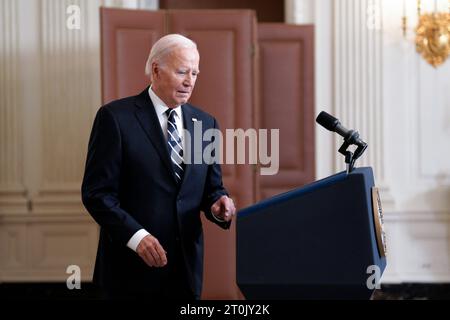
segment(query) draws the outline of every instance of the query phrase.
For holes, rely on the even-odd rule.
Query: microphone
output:
[[[316,117],[316,122],[325,128],[330,131],[335,132],[342,136],[347,143],[356,145],[365,148],[367,145],[367,143],[360,139],[358,132],[354,131],[355,130],[350,130],[341,125],[340,121],[336,118],[324,111],[323,111]]]
[[[350,130],[341,125],[340,121],[336,118],[326,112],[322,111],[316,118],[316,122],[325,128],[330,131],[335,132],[344,137],[344,142],[338,151],[345,156],[345,162],[347,165],[347,175],[353,170],[355,162],[363,153],[367,147],[367,143],[359,138],[359,133],[354,130]],[[347,150],[351,144],[358,146],[354,152]]]

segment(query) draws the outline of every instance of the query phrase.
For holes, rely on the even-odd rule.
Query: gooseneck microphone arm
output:
[[[367,147],[367,143],[360,139],[358,132],[354,130],[350,130],[342,126],[339,120],[326,112],[322,111],[316,118],[316,122],[332,132],[336,132],[344,138],[344,142],[340,148],[339,147],[339,152],[345,156],[345,162],[347,165],[347,173],[351,172],[354,168],[355,161],[363,154]],[[354,153],[349,150],[347,150],[351,144],[357,146],[357,147]]]

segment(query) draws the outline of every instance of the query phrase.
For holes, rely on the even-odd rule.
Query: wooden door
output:
[[[258,88],[259,111],[258,124],[260,128],[271,129],[279,129],[279,172],[275,175],[259,176],[259,186],[258,201],[298,187],[313,181],[314,177],[314,65],[314,29],[312,25],[293,25],[270,23],[259,23],[258,28],[259,58],[259,75]]]

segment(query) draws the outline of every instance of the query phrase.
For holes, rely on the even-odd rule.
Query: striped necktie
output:
[[[167,109],[166,113],[168,120],[167,128],[168,136],[168,147],[172,165],[176,178],[178,183],[180,183],[182,179],[184,170],[183,158],[183,154],[182,143],[179,132],[176,125],[175,118],[176,113],[174,109]]]

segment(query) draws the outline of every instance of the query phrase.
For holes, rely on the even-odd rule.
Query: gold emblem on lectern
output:
[[[384,228],[383,216],[380,197],[378,188],[372,186],[372,196],[373,216],[374,220],[376,237],[378,248],[379,253],[381,257],[385,257],[387,252],[386,247],[386,242]]]

